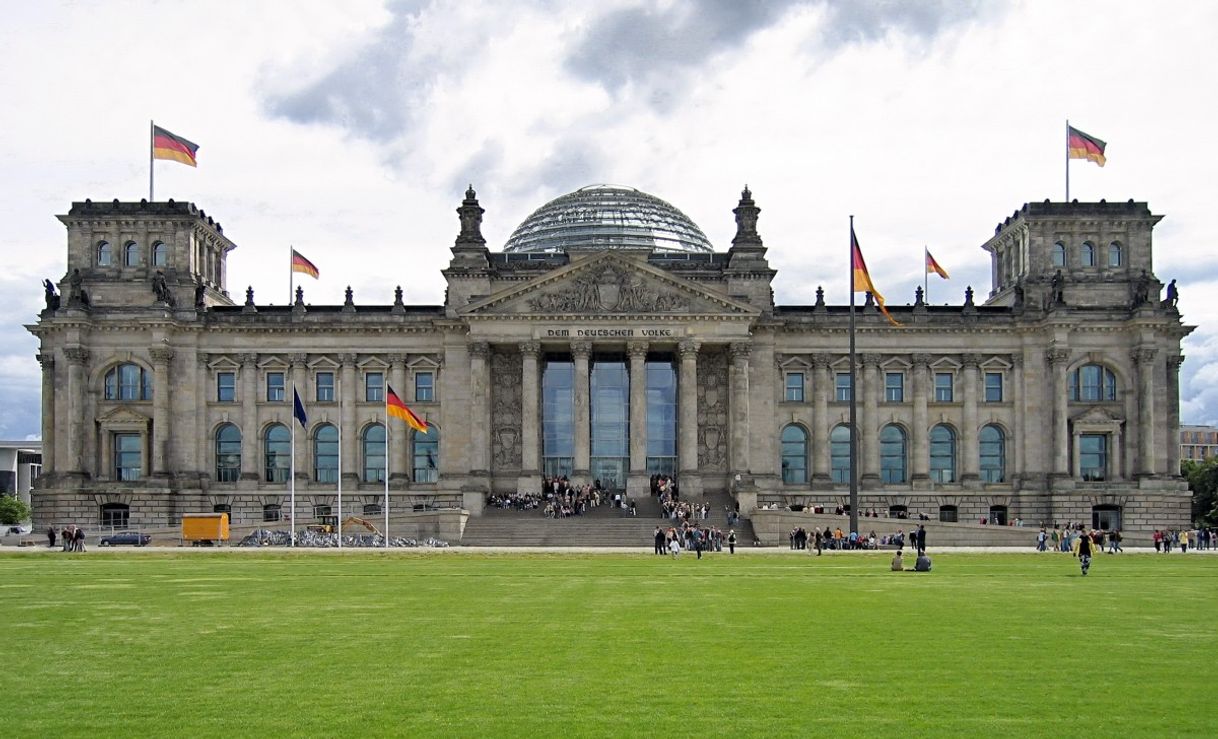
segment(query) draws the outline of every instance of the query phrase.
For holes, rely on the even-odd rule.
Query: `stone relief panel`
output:
[[[543,293],[528,300],[528,305],[533,311],[547,313],[626,313],[688,312],[691,304],[686,297],[677,294],[670,288],[645,279],[639,273],[620,264],[609,264],[602,267],[586,270],[550,292]]]
[[[513,351],[493,351],[490,358],[491,390],[491,434],[492,472],[516,471],[520,469],[522,457],[521,440],[522,405],[522,365],[520,353]]]
[[[724,349],[704,349],[698,357],[698,415],[698,450],[699,466],[702,470],[712,472],[726,472],[727,450],[729,432],[729,417],[728,356]]]

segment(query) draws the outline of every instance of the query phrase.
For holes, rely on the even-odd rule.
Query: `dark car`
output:
[[[116,546],[133,546],[142,547],[148,545],[152,536],[131,531],[129,532],[121,532],[102,537],[100,540],[99,545],[103,547]]]

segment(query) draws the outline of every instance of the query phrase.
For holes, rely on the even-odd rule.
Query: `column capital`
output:
[[[741,359],[746,360],[749,358],[751,351],[751,344],[747,342],[732,342],[729,346],[729,351],[733,360],[737,360]]]
[[[639,341],[629,342],[627,346],[627,352],[632,361],[637,357],[641,360],[645,360],[649,346],[647,342]]]
[[[869,368],[878,366],[882,360],[882,355],[877,353],[865,353],[858,356],[864,366]]]
[[[407,355],[403,353],[391,353],[387,355],[387,360],[391,366],[405,366],[407,359]]]
[[[1139,346],[1130,350],[1130,356],[1136,365],[1149,367],[1157,355],[1157,348],[1150,346]]]
[[[592,343],[589,341],[572,341],[570,345],[573,356],[587,358],[590,356],[592,349]]]
[[[983,355],[974,353],[967,353],[962,355],[961,360],[965,368],[974,369],[978,367],[983,360]]]
[[[258,355],[255,353],[243,353],[237,356],[241,366],[252,368],[256,366]]]
[[[1070,359],[1070,352],[1067,348],[1051,347],[1045,351],[1046,361],[1051,365],[1059,365],[1064,364]]]
[[[149,349],[149,354],[154,365],[166,365],[174,358],[174,351],[168,347],[164,346],[157,346]]]
[[[1013,367],[1018,368],[1022,368],[1024,364],[1024,358],[1022,353],[1016,353],[1009,356]]]
[[[1185,355],[1174,355],[1167,358],[1168,369],[1174,372],[1178,372],[1185,359]]]
[[[484,358],[488,357],[490,353],[490,346],[488,342],[471,342],[469,345],[469,351],[472,356]]]
[[[36,356],[37,361],[39,362],[43,370],[52,370],[55,365],[54,355],[49,352],[39,352]]]
[[[63,350],[64,356],[68,359],[69,363],[76,365],[83,365],[88,361],[90,356],[88,350],[81,347],[70,347]]]
[[[357,354],[348,352],[339,354],[340,364],[344,367],[352,367],[356,364]]]
[[[536,359],[540,355],[541,349],[540,341],[523,341],[518,344],[520,353],[524,356]]]
[[[934,357],[928,353],[916,353],[911,355],[911,360],[915,368],[927,368]]]
[[[831,362],[831,355],[827,353],[813,353],[811,356],[811,364],[817,369],[823,369],[828,368]]]
[[[700,346],[699,342],[692,340],[684,340],[678,343],[678,351],[682,359],[690,358],[692,359],[696,359]]]
[[[293,368],[303,368],[307,362],[307,354],[301,353],[296,353],[289,355],[289,362]]]

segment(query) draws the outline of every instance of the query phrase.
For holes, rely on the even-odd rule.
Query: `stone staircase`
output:
[[[654,497],[635,498],[637,516],[630,516],[621,510],[602,505],[582,515],[561,519],[546,518],[537,510],[524,512],[491,508],[486,508],[481,516],[471,516],[466,523],[461,545],[469,547],[613,547],[645,548],[651,551],[655,526],[670,527],[671,521],[660,518],[660,506]],[[701,523],[727,531],[726,508],[732,501],[726,492],[707,493],[704,499],[710,508],[710,517]],[[739,546],[752,546],[755,537],[748,520],[740,519],[735,527]]]

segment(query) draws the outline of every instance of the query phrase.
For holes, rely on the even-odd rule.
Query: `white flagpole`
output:
[[[294,428],[297,421],[295,414],[296,389],[293,384],[294,395],[293,396],[293,413],[290,422],[291,433],[290,454],[290,532],[291,536],[290,541],[290,546],[294,548],[296,539],[295,528],[295,510],[296,506],[295,485],[295,454],[294,450],[295,446],[294,440],[295,434]]]
[[[343,406],[344,398],[342,394],[343,388],[340,380],[338,386],[340,407],[338,429],[339,427],[338,441],[339,446],[338,463],[337,496],[338,516],[338,547],[342,548],[342,533],[341,529],[342,513],[342,478],[343,470],[342,466],[343,452]]]
[[[293,304],[294,298],[294,248],[291,244],[289,247],[289,299],[287,304],[290,308]]]
[[[154,121],[150,119],[150,143],[149,160],[150,164],[149,173],[149,202],[154,202],[154,169],[155,129],[155,125]]]
[[[387,411],[383,411],[383,419],[385,431],[385,450],[384,497],[384,547],[389,548],[389,486],[390,464],[389,435],[389,427],[387,421]]]

